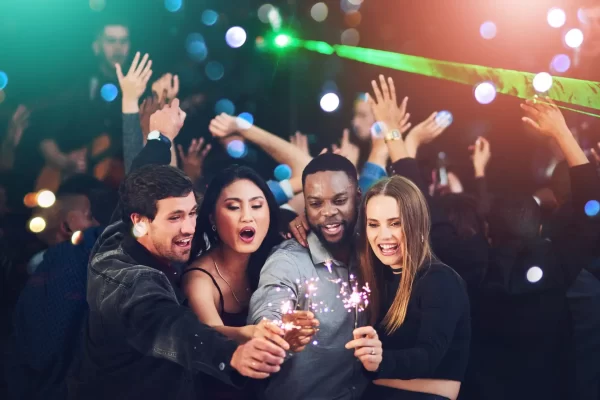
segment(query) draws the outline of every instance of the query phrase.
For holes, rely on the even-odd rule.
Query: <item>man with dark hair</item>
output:
[[[69,387],[69,396],[73,399],[199,399],[203,394],[194,390],[195,373],[201,372],[232,385],[244,383],[241,375],[262,379],[278,371],[285,355],[285,351],[266,339],[253,339],[240,346],[198,320],[190,309],[181,305],[185,298],[177,286],[179,271],[174,264],[189,261],[192,237],[195,231],[197,204],[191,181],[180,171],[172,167],[161,165],[142,166],[143,162],[150,163],[148,154],[154,151],[154,163],[169,157],[171,143],[181,128],[185,114],[179,108],[179,103],[176,98],[166,107],[152,115],[150,123],[154,135],[148,137],[148,143],[133,163],[133,171],[122,184],[120,194],[122,216],[103,232],[92,252],[88,272],[87,296],[89,311],[82,339],[82,359],[72,368],[73,374]]]
[[[248,323],[254,324],[265,318],[276,320],[285,319],[286,309],[318,312],[319,331],[311,344],[313,313],[299,314],[294,324],[302,327],[302,336],[296,346],[292,345],[293,351],[302,352],[287,360],[282,367],[282,373],[270,379],[264,391],[264,399],[350,399],[359,398],[368,381],[361,364],[356,362],[352,351],[348,351],[345,346],[352,338],[356,314],[346,312],[340,293],[342,285],[353,285],[353,278],[357,273],[357,261],[353,254],[353,235],[361,195],[357,180],[357,171],[348,159],[340,155],[325,153],[313,159],[303,171],[302,180],[306,207],[305,214],[311,232],[303,245],[294,239],[283,242],[267,260],[261,272],[259,286],[251,298]],[[381,344],[374,330],[370,337],[373,354],[381,355]]]

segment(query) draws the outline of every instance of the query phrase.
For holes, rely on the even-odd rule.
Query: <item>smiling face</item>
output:
[[[215,210],[211,217],[211,221],[215,224],[220,239],[226,246],[239,253],[248,254],[256,252],[266,237],[270,223],[270,211],[264,194],[260,188],[250,180],[240,178],[224,188],[221,192],[215,205]]]
[[[370,198],[366,205],[366,216],[367,222],[366,233],[368,241],[374,253],[382,263],[395,269],[400,268],[402,264],[402,259],[404,252],[405,235],[402,226],[400,212],[397,200],[393,197],[384,195],[377,195]]]
[[[197,202],[193,191],[184,197],[171,197],[160,200],[156,203],[157,210],[155,218],[151,221],[147,218],[141,217],[137,214],[132,214],[132,220],[134,224],[140,222],[147,226],[147,234],[137,240],[154,255],[158,258],[170,262],[188,262],[191,250],[191,241],[195,232],[196,222]]]
[[[356,222],[357,214],[358,194],[356,185],[344,171],[322,171],[307,176],[304,186],[304,191],[306,207],[306,216],[312,231],[316,234],[323,243],[333,245],[346,244],[351,237]]]

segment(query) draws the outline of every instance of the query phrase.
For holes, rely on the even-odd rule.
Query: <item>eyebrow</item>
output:
[[[225,201],[233,201],[242,202],[242,199],[233,197],[229,197],[231,198],[226,198]],[[249,199],[249,201],[253,201],[261,199],[265,200],[263,196],[256,196],[254,197]]]
[[[335,198],[343,196],[349,196],[348,191],[345,191],[341,192],[335,194],[330,198]],[[324,197],[312,196],[308,196],[307,199],[312,200],[322,200],[323,198]]]
[[[400,219],[399,215],[398,217],[396,217],[388,218],[387,221],[391,221]],[[379,221],[379,220],[372,218],[367,218],[367,220],[374,221]]]
[[[176,210],[169,213],[169,215],[184,214],[187,212],[184,210]],[[194,206],[190,212],[196,211],[198,208],[197,204],[196,206]]]

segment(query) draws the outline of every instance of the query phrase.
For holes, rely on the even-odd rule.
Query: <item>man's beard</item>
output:
[[[353,235],[356,223],[355,222],[351,223],[345,220],[343,220],[335,223],[341,223],[343,230],[343,234],[341,238],[336,242],[331,242],[327,240],[322,232],[322,225],[314,225],[308,222],[311,230],[318,238],[325,248],[331,251],[336,251],[352,245]]]

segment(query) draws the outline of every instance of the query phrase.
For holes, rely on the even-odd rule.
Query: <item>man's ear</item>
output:
[[[101,48],[100,39],[96,39],[92,44],[92,49],[95,55],[97,56],[100,54]]]
[[[133,228],[132,233],[136,238],[140,238],[144,236],[148,233],[149,226],[149,222],[148,218],[136,213],[132,213],[130,217],[133,224]]]

